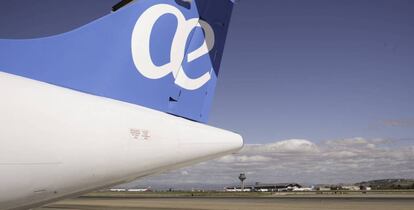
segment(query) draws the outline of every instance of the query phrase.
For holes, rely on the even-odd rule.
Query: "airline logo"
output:
[[[182,65],[186,52],[186,44],[193,29],[199,27],[203,29],[205,35],[203,44],[197,49],[187,54],[187,62],[191,62],[209,53],[212,49],[215,43],[215,36],[212,27],[206,22],[197,18],[187,19],[179,9],[173,6],[166,4],[158,4],[147,9],[138,19],[133,30],[131,44],[133,61],[138,71],[145,77],[151,79],[159,79],[164,77],[171,73],[175,80],[175,84],[187,90],[194,90],[198,89],[208,82],[211,78],[211,73],[213,69],[208,70],[205,74],[197,78],[190,78],[183,69]],[[170,55],[170,61],[166,64],[158,66],[153,62],[150,49],[150,45],[152,29],[159,18],[167,14],[173,14],[177,19],[177,29],[173,38]],[[205,71],[206,69],[199,69]]]

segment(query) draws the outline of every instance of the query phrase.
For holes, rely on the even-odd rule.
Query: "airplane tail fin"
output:
[[[230,0],[138,0],[118,5],[111,14],[72,31],[54,36],[36,39],[14,40],[0,39],[0,70],[9,73],[91,94],[140,105],[200,122],[206,122],[207,120],[216,85],[234,1]]]

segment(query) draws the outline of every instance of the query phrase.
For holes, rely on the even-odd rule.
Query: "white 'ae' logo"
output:
[[[187,20],[179,9],[167,4],[160,4],[151,7],[144,12],[139,18],[134,28],[131,41],[133,61],[139,72],[144,76],[151,79],[159,79],[171,73],[172,73],[175,79],[175,84],[187,90],[195,90],[201,87],[211,79],[210,71],[195,79],[188,77],[182,67],[182,62],[185,56],[185,48],[187,40],[192,30],[196,27],[201,27],[204,31],[205,39],[202,45],[197,49],[192,52],[188,53],[187,59],[188,63],[209,53],[213,47],[215,42],[214,32],[210,25],[206,22],[197,18],[194,18]],[[170,56],[170,62],[164,65],[160,66],[155,65],[151,59],[150,42],[151,33],[154,25],[159,18],[166,14],[173,14],[177,19],[178,25],[172,42]]]

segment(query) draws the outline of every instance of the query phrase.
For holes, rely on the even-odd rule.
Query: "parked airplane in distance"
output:
[[[140,0],[136,1],[123,1],[114,8],[112,13],[72,31],[54,36],[32,39],[0,39],[0,209],[25,209],[37,207],[56,200],[72,197],[95,190],[134,180],[138,178],[193,164],[235,152],[242,148],[243,141],[240,135],[203,124],[207,121],[216,83],[234,1],[228,0]]]

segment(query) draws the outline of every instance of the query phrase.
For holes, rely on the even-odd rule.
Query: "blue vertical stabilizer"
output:
[[[137,0],[102,18],[70,32],[54,36],[36,39],[16,40],[8,40],[0,39],[0,70],[9,73],[99,96],[136,104],[201,122],[207,121],[216,83],[233,5],[232,0]]]

